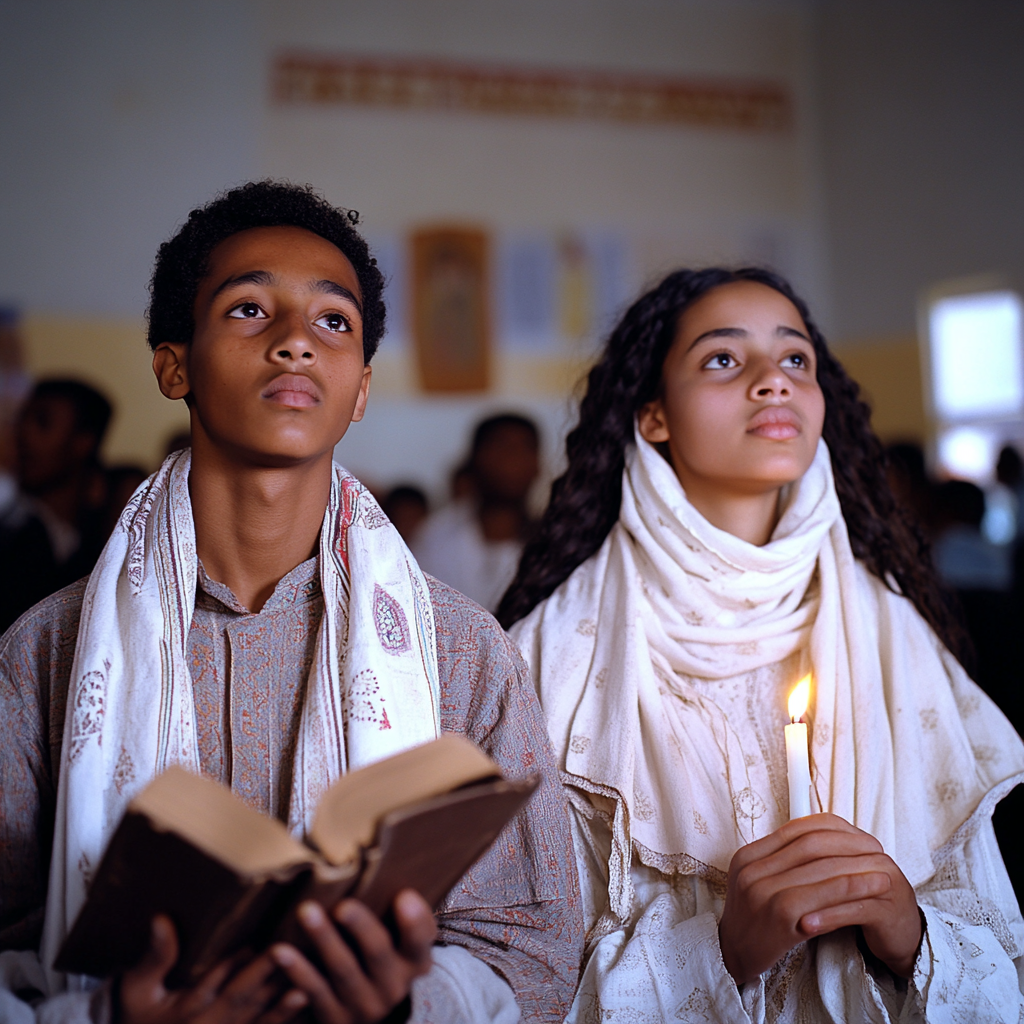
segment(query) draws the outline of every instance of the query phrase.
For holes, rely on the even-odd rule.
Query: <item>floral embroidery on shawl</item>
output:
[[[384,706],[384,698],[379,695],[380,685],[372,670],[366,669],[357,674],[353,679],[343,704],[343,719],[346,729],[350,722],[368,722],[378,724],[381,730],[392,729]]]
[[[369,495],[364,495],[360,508],[359,524],[367,529],[374,530],[387,526],[390,522],[378,503]]]
[[[102,732],[103,718],[106,708],[107,672],[110,666],[109,659],[104,663],[104,671],[94,670],[85,673],[75,691],[72,727],[72,741],[70,755],[71,764],[76,761],[92,736],[98,736],[98,743],[102,746]]]
[[[382,588],[375,583],[374,594],[374,618],[377,634],[383,649],[389,653],[397,655],[411,650],[411,639],[407,619],[399,603]]]

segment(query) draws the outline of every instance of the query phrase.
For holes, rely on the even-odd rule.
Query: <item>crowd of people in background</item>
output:
[[[37,601],[88,573],[131,495],[148,474],[140,464],[103,465],[100,452],[113,411],[110,402],[96,389],[74,379],[39,380],[24,403],[14,425],[14,465],[0,473],[0,632]],[[911,509],[930,543],[937,568],[957,605],[974,650],[974,675],[1019,727],[1024,726],[1024,695],[1015,681],[1024,657],[1024,475],[1024,459],[1011,444],[1000,451],[992,485],[986,490],[966,480],[931,478],[922,446],[905,441],[888,447],[889,478],[898,496]],[[448,502],[433,510],[424,488],[404,482],[380,494],[381,505],[425,570],[494,612],[515,574],[518,561],[533,524],[529,500],[540,473],[540,440],[537,425],[524,415],[505,413],[484,419],[475,427],[467,455],[450,473]],[[187,431],[169,438],[165,455],[189,445]]]
[[[899,498],[911,509],[930,543],[938,572],[950,590],[974,650],[973,676],[1003,708],[1019,730],[1024,726],[1024,709],[1019,681],[1024,647],[1024,630],[1020,629],[1024,612],[1024,463],[1018,450],[1009,444],[1000,451],[991,484],[987,489],[961,479],[936,480],[929,475],[923,449],[914,443],[891,444],[888,451],[890,481]]]
[[[34,386],[20,410],[13,425],[13,465],[0,471],[0,632],[4,631],[25,611],[39,601],[90,572],[132,493],[149,475],[143,467],[133,464],[104,465],[99,454],[113,413],[110,401],[95,388],[74,379],[43,379]],[[172,439],[168,451],[188,445],[186,435]]]
[[[14,465],[0,472],[0,632],[37,601],[89,573],[133,491],[146,479],[147,472],[140,464],[104,464],[99,456],[112,414],[111,402],[95,388],[74,379],[43,379],[34,386],[14,422]],[[940,574],[957,605],[974,650],[974,675],[1020,728],[1024,723],[1024,697],[1015,681],[1024,654],[1024,512],[1024,458],[1011,444],[1000,451],[992,485],[986,490],[963,479],[938,480],[929,475],[924,449],[914,442],[892,443],[887,450],[889,478],[898,497],[914,514],[929,543]],[[540,473],[540,436],[535,422],[514,412],[487,417],[475,427],[466,456],[450,473],[447,502],[432,510],[427,492],[415,483],[401,483],[379,494],[381,505],[425,570],[494,612],[511,581],[531,529],[530,498]],[[165,455],[189,445],[187,430],[168,438]]]

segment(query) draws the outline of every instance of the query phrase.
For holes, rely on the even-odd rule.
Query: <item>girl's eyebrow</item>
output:
[[[687,351],[691,350],[700,343],[707,340],[724,337],[735,338],[747,337],[748,333],[745,329],[732,327],[718,328],[707,331],[697,337],[688,348]]]
[[[711,329],[698,336],[686,350],[690,351],[700,343],[717,338],[742,338],[750,336],[744,328],[733,327]],[[786,325],[779,325],[775,331],[776,336],[782,337],[795,336],[811,344],[810,340],[803,332]]]
[[[807,335],[799,330],[785,325],[780,325],[776,330],[776,335],[781,337],[792,336],[798,337],[810,344],[813,344]]]

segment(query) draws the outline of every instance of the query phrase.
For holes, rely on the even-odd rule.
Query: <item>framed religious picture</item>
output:
[[[491,385],[490,316],[488,297],[489,277],[489,240],[483,230],[459,227],[436,227],[416,231],[412,236],[413,273],[412,290],[412,328],[421,387],[427,392],[464,392],[485,390]]]

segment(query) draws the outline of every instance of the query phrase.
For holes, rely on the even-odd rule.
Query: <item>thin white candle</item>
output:
[[[811,814],[810,799],[810,779],[807,725],[800,721],[806,711],[809,702],[810,680],[809,674],[798,683],[789,697],[788,710],[791,723],[785,727],[785,735],[787,759],[790,820]]]

